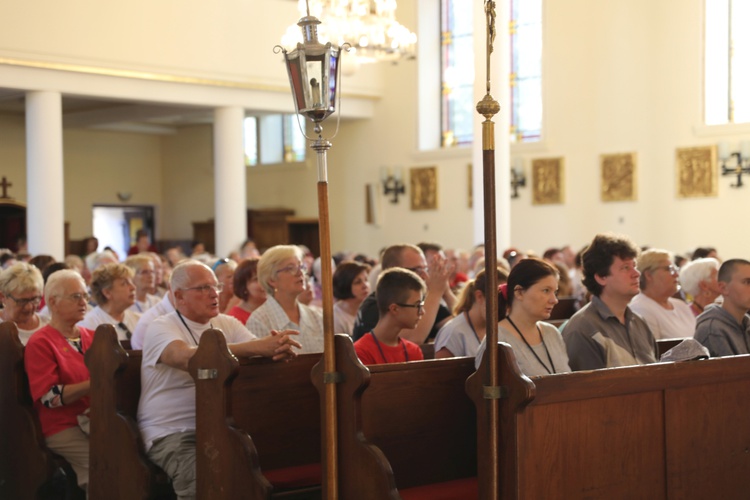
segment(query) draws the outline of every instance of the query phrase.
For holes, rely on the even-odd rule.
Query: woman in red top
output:
[[[26,346],[24,360],[34,406],[39,415],[42,431],[48,447],[66,459],[74,469],[80,486],[85,489],[88,483],[88,438],[79,425],[79,418],[86,422],[89,403],[90,376],[84,361],[84,353],[89,347],[93,339],[93,331],[75,326],[85,315],[89,298],[83,278],[73,270],[63,270],[51,275],[46,285],[45,294],[51,317],[49,324],[32,335]]]

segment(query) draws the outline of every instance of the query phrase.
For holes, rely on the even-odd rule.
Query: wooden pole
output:
[[[327,163],[327,150],[331,148],[331,143],[319,137],[311,146],[317,153],[318,175],[318,192],[319,230],[321,269],[321,283],[323,296],[324,358],[325,416],[325,425],[324,432],[326,452],[326,471],[325,484],[326,498],[332,500],[338,500],[338,459],[337,436],[336,369],[335,344],[333,321],[332,260],[330,240],[330,222],[328,202]]]
[[[483,374],[484,394],[487,415],[489,446],[489,464],[477,464],[488,473],[485,481],[480,481],[480,497],[484,500],[495,500],[500,498],[500,438],[499,434],[500,414],[500,389],[498,352],[494,347],[497,343],[497,328],[498,320],[497,301],[497,272],[496,210],[495,181],[494,124],[491,119],[500,109],[500,104],[490,96],[490,55],[493,51],[493,46],[495,35],[495,2],[491,0],[484,0],[484,7],[487,23],[486,64],[486,95],[477,105],[477,112],[485,118],[482,124],[483,174],[484,186],[484,205],[485,263],[487,287],[485,291],[486,305],[486,353],[489,357],[488,370]]]

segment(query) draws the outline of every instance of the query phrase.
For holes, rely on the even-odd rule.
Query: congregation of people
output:
[[[486,351],[487,301],[491,294],[497,295],[498,340],[511,345],[520,371],[530,377],[658,362],[656,339],[689,339],[693,355],[711,357],[750,354],[750,261],[736,258],[722,262],[713,248],[698,248],[689,259],[661,249],[640,248],[624,235],[600,234],[576,253],[570,246],[551,248],[540,254],[510,248],[497,258],[496,289],[489,290],[483,244],[469,250],[445,249],[437,243],[395,244],[383,249],[377,258],[342,251],[333,257],[333,331],[351,336],[356,354],[364,365],[424,360],[424,346],[432,344],[435,358],[474,357],[477,368]],[[147,232],[141,230],[123,262],[111,248],[100,251],[94,237],[82,257],[71,255],[59,263],[51,257],[3,253],[0,259],[0,319],[15,322],[25,350],[24,359],[34,403],[48,447],[69,461],[83,490],[88,482],[88,439],[87,434],[89,375],[83,357],[100,325],[113,324],[122,346],[143,351],[138,422],[148,456],[169,475],[178,498],[195,497],[195,384],[186,370],[205,330],[221,329],[233,354],[240,356],[262,356],[277,361],[290,361],[299,354],[323,352],[322,280],[319,260],[305,246],[279,245],[260,251],[250,239],[225,259],[212,256],[196,241],[189,257],[178,247],[159,255]],[[571,302],[577,311],[569,317],[554,317],[560,300]]]

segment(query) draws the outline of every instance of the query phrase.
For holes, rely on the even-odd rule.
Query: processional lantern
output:
[[[324,355],[324,390],[325,412],[323,433],[325,437],[325,474],[323,489],[326,499],[338,499],[338,463],[336,393],[336,384],[339,380],[336,370],[335,343],[333,324],[333,301],[329,211],[328,206],[327,151],[332,145],[322,134],[322,122],[334,113],[340,101],[340,56],[342,48],[333,46],[330,42],[323,44],[318,41],[317,28],[322,22],[310,14],[308,3],[306,16],[297,23],[303,33],[303,41],[290,51],[277,45],[274,50],[284,54],[296,112],[314,123],[315,139],[308,136],[303,125],[298,123],[304,136],[312,142],[311,147],[317,154],[319,230],[323,303]],[[338,125],[331,138],[335,137],[338,130]]]

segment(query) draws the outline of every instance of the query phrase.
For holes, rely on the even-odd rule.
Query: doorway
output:
[[[148,230],[152,243],[155,242],[154,207],[150,206],[128,205],[93,205],[93,234],[99,241],[99,251],[110,246],[118,255],[120,260],[124,260],[130,247],[135,243],[136,232],[142,229]]]

